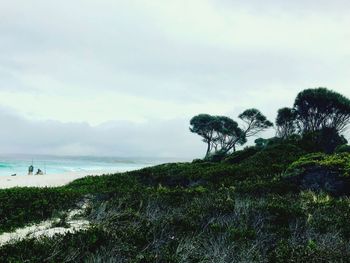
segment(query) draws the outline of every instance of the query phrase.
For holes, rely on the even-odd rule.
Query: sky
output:
[[[192,116],[201,113],[230,116],[235,119],[245,108],[259,108],[272,122],[279,108],[292,105],[296,94],[306,88],[327,87],[350,97],[350,2],[346,0],[311,0],[307,1],[255,0],[246,1],[230,0],[64,0],[58,1],[36,0],[0,1],[0,153],[28,153],[71,155],[144,156],[153,157],[183,157],[190,158],[203,157],[205,146],[199,137],[189,132],[189,121]],[[264,135],[272,136],[275,131],[271,130]]]

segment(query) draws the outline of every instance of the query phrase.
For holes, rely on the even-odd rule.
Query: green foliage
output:
[[[257,148],[261,149],[265,148],[268,144],[269,140],[261,138],[259,138],[254,141],[256,145]]]
[[[281,138],[286,139],[295,133],[296,129],[296,120],[297,114],[295,110],[290,108],[285,107],[278,110],[278,112],[276,120],[277,132],[277,136]]]
[[[341,251],[344,250],[343,246],[339,245],[339,248],[335,250],[331,249],[323,244],[318,244],[310,239],[305,242],[297,244],[283,240],[279,242],[277,246],[271,255],[270,262],[283,263],[291,262],[310,263],[317,263],[340,262],[348,262],[349,252],[347,251],[345,253]]]
[[[207,149],[206,156],[210,153],[214,136],[216,125],[217,127],[217,122],[216,118],[208,114],[200,114],[198,115],[193,117],[190,121],[190,126],[191,124],[190,130],[192,133],[196,133],[202,137],[204,142],[207,143]]]
[[[69,189],[57,188],[13,188],[11,189],[0,190],[0,232],[13,230],[14,228],[23,226],[26,224],[44,220],[52,216],[52,213],[58,210],[66,209],[74,205],[80,196],[80,194]]]
[[[271,196],[267,204],[261,207],[264,211],[271,215],[270,219],[271,221],[271,227],[277,231],[279,227],[283,226],[287,226],[298,218],[302,218],[304,215],[303,207],[301,206],[299,202],[295,201],[291,203],[290,200],[292,199],[287,195],[282,197],[280,196]]]
[[[123,195],[137,191],[138,191],[140,185],[136,178],[132,176],[128,173],[121,174],[110,175],[94,176],[90,176],[79,179],[76,180],[62,188],[69,190],[81,193],[82,194],[93,194],[97,193],[102,194],[106,194]]]
[[[294,108],[283,108],[279,110],[276,120],[277,132],[278,137],[290,142],[294,140],[293,144],[297,145],[308,152],[316,152],[321,151],[327,153],[333,153],[337,147],[347,143],[346,139],[340,134],[346,130],[350,120],[350,100],[339,93],[323,88],[318,88],[314,89],[307,89],[299,93],[296,98],[294,104]]]
[[[85,231],[80,231],[74,234],[69,233],[65,235],[56,235],[52,238],[42,238],[38,240],[34,239],[26,239],[16,243],[15,245],[9,244],[0,247],[0,262],[80,262],[86,262],[85,260],[101,249],[110,245],[110,236],[105,232],[96,228],[92,228]]]
[[[334,168],[343,171],[349,168],[350,160],[349,154],[326,155],[321,153],[315,153],[304,156],[304,151],[293,144],[278,140],[273,140],[263,148],[251,147],[230,156],[233,160],[216,163],[205,162],[165,164],[127,173],[79,179],[64,187],[56,188],[18,188],[0,191],[1,201],[0,206],[7,209],[3,215],[11,214],[1,222],[2,229],[9,229],[48,218],[54,213],[61,214],[64,223],[64,210],[73,206],[76,201],[87,195],[91,196],[92,204],[86,215],[96,227],[72,234],[58,235],[52,238],[28,239],[0,247],[0,262],[136,262],[233,262],[237,261],[256,262],[342,262],[343,256],[350,256],[350,228],[348,222],[350,215],[350,200],[346,197],[335,197],[324,193],[304,192],[285,180],[284,172],[288,166],[292,171],[315,165]],[[21,214],[26,216],[20,223],[16,223]],[[45,204],[29,207],[33,203],[40,204],[50,198]],[[22,207],[15,207],[22,202],[28,202]],[[47,210],[52,211],[42,216],[38,216]]]
[[[258,152],[258,149],[255,147],[248,147],[240,151],[235,152],[226,157],[223,161],[225,163],[234,164],[238,164],[242,162],[244,160],[254,155]]]
[[[225,155],[231,151],[236,151],[236,146],[245,144],[247,142],[247,138],[255,135],[262,131],[274,126],[258,109],[248,109],[239,115],[239,117],[246,125],[244,129],[238,128],[238,123],[226,116],[212,116],[208,114],[200,114],[193,117],[190,121],[190,131],[199,135],[203,138],[203,140],[207,145],[207,149],[205,158],[208,160],[221,161],[225,156]]]
[[[288,169],[288,173],[300,173],[306,169],[310,167],[322,167],[326,169],[336,171],[345,176],[350,176],[350,153],[344,153],[338,154],[328,155],[321,153],[312,153],[314,154],[309,154],[302,157],[298,160],[290,165]]]
[[[350,153],[350,145],[344,144],[343,145],[339,145],[335,150],[335,153]]]
[[[199,135],[202,137],[204,142],[207,143],[207,147],[206,158],[208,158],[212,155],[218,154],[220,153],[224,155],[228,152],[238,144],[242,144],[246,143],[245,135],[242,130],[238,127],[238,123],[234,121],[228,117],[224,116],[213,116],[206,114],[201,114],[193,117],[190,121],[190,131]]]
[[[227,153],[226,150],[220,150],[218,151],[217,151],[208,155],[204,160],[208,162],[220,162],[227,157]]]
[[[350,100],[344,96],[336,92],[323,88],[318,88],[314,89],[306,89],[298,94],[295,100],[294,107],[297,113],[297,119],[299,123],[299,127],[302,133],[319,131],[325,128],[335,129],[338,133],[344,131],[350,120]]]
[[[253,176],[255,175],[260,176],[264,176],[268,175],[277,174],[284,172],[290,164],[304,154],[304,151],[297,147],[293,145],[289,144],[278,144],[266,148],[260,151],[254,155],[246,159],[241,162],[240,167],[242,169],[242,173],[244,173],[248,176]]]
[[[240,241],[254,240],[256,237],[256,232],[254,229],[244,228],[240,228],[232,227],[228,229],[229,237],[231,240],[235,242]]]
[[[337,147],[346,143],[347,143],[347,140],[334,129],[332,128],[324,128],[320,130],[312,132],[305,132],[302,137],[302,138],[299,143],[306,151],[313,152],[319,152],[317,151],[328,153],[333,153]]]
[[[260,111],[254,108],[246,110],[238,116],[246,125],[244,132],[245,136],[248,137],[254,136],[260,132],[269,128],[273,126],[273,123],[268,120],[267,119]]]
[[[73,207],[85,194],[93,194],[119,196],[132,196],[140,192],[140,187],[135,177],[129,176],[125,174],[120,175],[96,176],[92,176],[79,179],[64,187],[54,188],[18,188],[4,189],[0,190],[0,233],[6,231],[10,231],[18,227],[26,226],[26,224],[38,222],[52,217],[53,213]]]
[[[63,187],[55,188],[14,188],[0,191],[0,233],[54,217],[60,217],[52,226],[67,226],[66,213],[79,201],[88,196],[92,203],[84,214],[94,225],[86,230],[50,238],[28,239],[0,246],[0,262],[130,262],[135,263],[192,262],[349,262],[350,252],[350,202],[349,197],[305,190],[291,179],[296,178],[309,168],[321,168],[310,176],[326,176],[340,175],[344,180],[350,177],[350,155],[344,142],[339,133],[348,123],[348,100],[337,93],[324,89],[302,91],[297,97],[294,109],[281,109],[276,122],[282,138],[256,139],[256,146],[235,152],[222,160],[229,150],[234,150],[235,145],[245,143],[245,139],[273,125],[256,109],[248,109],[238,117],[247,125],[241,130],[235,121],[223,116],[197,115],[191,121],[191,131],[200,135],[208,145],[207,159],[184,163],[165,164],[126,173],[96,177],[92,176],[77,180]],[[302,136],[294,134],[296,114]],[[331,152],[337,147],[338,154],[328,155],[314,151]],[[328,170],[335,173],[321,173]]]

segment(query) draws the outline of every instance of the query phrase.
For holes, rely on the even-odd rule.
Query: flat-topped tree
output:
[[[209,155],[212,149],[214,136],[215,136],[215,131],[218,124],[217,118],[208,114],[200,114],[198,115],[193,117],[190,121],[190,131],[199,135],[203,138],[203,143],[204,141],[207,145],[206,157]]]
[[[235,150],[236,144],[243,144],[246,142],[244,134],[242,130],[238,127],[238,123],[228,117],[224,116],[214,116],[207,114],[199,114],[191,119],[190,124],[190,131],[199,135],[203,138],[203,140],[207,145],[206,158],[212,153],[220,153],[225,154],[232,150]]]
[[[295,100],[294,107],[297,113],[297,117],[299,132],[303,133],[319,131],[326,128],[329,129],[334,129],[340,133],[344,132],[350,121],[350,100],[344,96],[334,91],[324,88],[317,88],[313,89],[306,89],[298,94]]]
[[[246,110],[238,116],[245,124],[245,126],[243,130],[245,137],[251,137],[256,135],[260,132],[265,130],[273,126],[273,123],[268,120],[267,119],[260,111],[254,108]]]

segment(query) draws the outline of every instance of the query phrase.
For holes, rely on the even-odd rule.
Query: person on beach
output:
[[[30,165],[28,169],[28,175],[32,175],[34,170],[34,169],[33,165]]]
[[[36,175],[43,175],[43,171],[42,173],[41,169],[38,169],[36,173]]]

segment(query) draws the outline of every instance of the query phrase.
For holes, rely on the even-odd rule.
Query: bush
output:
[[[305,153],[304,151],[297,147],[291,144],[277,144],[260,151],[254,155],[242,161],[240,165],[240,172],[245,174],[247,176],[264,176],[276,174],[284,172],[292,162],[296,160]]]
[[[344,153],[338,154],[328,155],[321,153],[313,153],[302,157],[298,160],[292,163],[288,168],[287,172],[293,174],[298,173],[300,174],[308,168],[316,167],[320,167],[340,173],[341,175],[348,176],[350,175],[350,153]]]
[[[96,228],[91,228],[91,229],[74,233],[75,234],[69,233],[65,235],[56,235],[52,238],[32,239],[26,239],[13,244],[8,244],[0,247],[0,262],[87,262],[84,261],[102,248],[111,245],[111,237],[105,232]]]
[[[329,128],[325,128],[319,131],[311,132],[304,133],[302,138],[299,142],[300,147],[304,149],[309,152],[324,152],[329,154],[334,152],[337,147],[346,143],[347,143],[347,140],[334,129]]]
[[[209,155],[205,158],[205,161],[212,162],[219,162],[226,158],[227,157],[227,153],[223,151],[218,151]]]
[[[18,227],[21,227],[29,223],[36,222],[50,218],[55,211],[66,209],[74,205],[81,196],[80,193],[62,188],[12,188],[10,189],[0,190],[0,233],[6,231],[10,231]]]
[[[248,147],[240,151],[235,152],[231,154],[223,160],[224,163],[235,164],[237,164],[250,157],[257,153],[259,150],[255,147]]]
[[[290,242],[284,241],[280,241],[275,249],[271,255],[270,262],[283,263],[293,262],[308,263],[317,263],[340,262],[349,262],[344,259],[349,257],[349,251],[345,254],[341,251],[344,249],[340,246],[337,250],[333,250],[323,244],[317,244],[314,240],[309,240],[301,244],[294,244]]]
[[[350,153],[350,145],[344,144],[339,146],[335,149],[335,153]]]
[[[345,153],[339,154],[328,155],[321,153],[308,154],[289,166],[286,175],[286,180],[293,184],[296,184],[301,191],[306,189],[318,192],[323,191],[338,196],[350,193],[350,154]]]
[[[56,212],[64,211],[74,205],[76,201],[88,194],[90,203],[85,215],[97,227],[64,236],[58,235],[51,238],[29,239],[0,247],[0,262],[139,262],[249,262],[342,262],[342,256],[350,256],[349,238],[350,234],[350,226],[347,221],[350,216],[350,202],[348,198],[332,196],[326,193],[317,193],[310,191],[300,191],[297,185],[287,180],[284,172],[287,168],[290,173],[304,171],[310,167],[319,167],[326,170],[341,172],[343,178],[347,178],[346,171],[350,170],[350,154],[345,153],[330,155],[315,153],[304,156],[304,151],[292,143],[276,142],[258,151],[253,147],[237,152],[232,163],[223,162],[217,163],[205,162],[165,164],[127,173],[97,177],[89,177],[77,180],[66,186],[58,188],[18,188],[0,191],[0,229],[3,231],[47,218]],[[60,226],[65,226],[65,217],[62,212],[61,221],[55,222]]]

